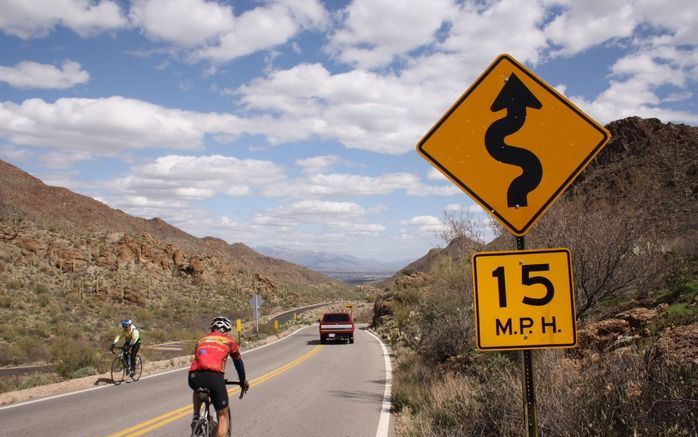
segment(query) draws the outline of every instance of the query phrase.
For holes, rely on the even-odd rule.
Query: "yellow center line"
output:
[[[133,437],[140,436],[163,426],[181,418],[191,414],[192,410],[192,404],[176,409],[123,430],[109,435],[106,437]],[[300,357],[276,369],[250,381],[250,386],[253,387],[269,380],[309,359],[320,351],[324,346],[318,345]],[[227,391],[230,394],[238,394],[241,388],[237,387]]]

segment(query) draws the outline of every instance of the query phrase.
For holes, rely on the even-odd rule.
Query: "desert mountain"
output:
[[[301,305],[355,297],[353,289],[312,270],[284,261],[264,256],[240,243],[230,245],[216,237],[197,238],[157,218],[150,220],[131,216],[93,199],[63,188],[47,186],[38,179],[5,162],[0,161],[0,365],[88,358],[86,362],[70,362],[64,366],[66,377],[76,371],[89,373],[101,368],[106,358],[95,351],[103,351],[120,319],[133,318],[150,343],[189,338],[200,332],[213,315],[224,314],[232,318],[250,319],[249,298],[257,292],[264,298],[263,314]],[[52,341],[37,343],[36,338],[70,339],[70,343],[50,348]]]
[[[12,165],[0,160],[0,218],[4,221],[28,221],[42,229],[55,229],[62,233],[85,233],[89,234],[110,233],[114,239],[116,234],[135,236],[147,235],[153,239],[189,253],[201,256],[216,256],[278,279],[315,283],[323,283],[331,280],[311,270],[283,261],[262,256],[240,242],[231,246],[221,239],[211,237],[197,238],[173,226],[158,218],[148,219],[131,216],[120,210],[112,208],[90,197],[75,193],[65,188],[48,186],[38,179]]]
[[[396,261],[390,262],[374,259],[362,258],[346,255],[325,252],[306,250],[296,250],[279,247],[257,247],[256,250],[264,255],[285,260],[293,263],[298,264],[319,272],[328,272],[332,273],[343,272],[368,272],[373,273],[394,272],[406,265],[410,261]]]

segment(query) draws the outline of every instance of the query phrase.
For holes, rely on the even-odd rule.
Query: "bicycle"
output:
[[[138,381],[140,379],[142,372],[142,361],[140,355],[136,353],[135,366],[132,373],[130,370],[130,356],[127,349],[122,346],[119,356],[114,359],[111,368],[111,372],[112,382],[116,385],[118,385],[125,381],[128,376],[134,381]]]
[[[193,424],[191,437],[215,437],[218,423],[211,418],[210,408],[211,404],[210,393],[209,389],[205,388],[197,388],[196,392],[202,402],[203,414],[200,413],[200,418]],[[230,407],[228,407],[228,418],[229,422],[228,431],[228,437],[231,436],[231,423]],[[242,385],[237,381],[230,381],[226,379],[225,382],[226,385]],[[241,386],[239,399],[243,399],[245,392]]]

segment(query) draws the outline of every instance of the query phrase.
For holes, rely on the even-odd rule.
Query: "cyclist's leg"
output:
[[[201,408],[202,402],[197,393],[196,389],[204,387],[203,380],[199,372],[189,372],[188,377],[188,384],[192,390],[193,408],[193,416],[195,419],[199,417],[199,415]]]
[[[208,372],[208,376],[210,379],[210,388],[212,403],[217,414],[218,426],[216,435],[222,437],[226,437],[229,424],[229,413],[228,415],[229,399],[228,394],[223,373],[215,372]]]
[[[216,437],[228,437],[229,419],[229,411],[228,407],[216,411],[217,413],[218,425]]]
[[[136,367],[136,356],[139,350],[140,346],[140,340],[138,340],[135,344],[131,346],[130,353],[130,365],[131,372],[132,374]]]
[[[193,390],[193,416],[198,418],[200,413],[201,409],[202,402],[197,392]]]

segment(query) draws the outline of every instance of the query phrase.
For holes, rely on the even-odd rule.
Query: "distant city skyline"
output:
[[[51,185],[63,186],[140,217],[159,217],[193,235],[216,237],[254,247],[282,247],[393,261],[418,258],[442,242],[443,210],[467,211],[484,227],[489,216],[415,152],[416,143],[498,55],[508,52],[601,123],[635,115],[698,126],[698,21],[693,0],[609,0],[601,3],[566,0],[430,1],[368,0],[339,1],[75,0],[0,0],[0,157]]]

